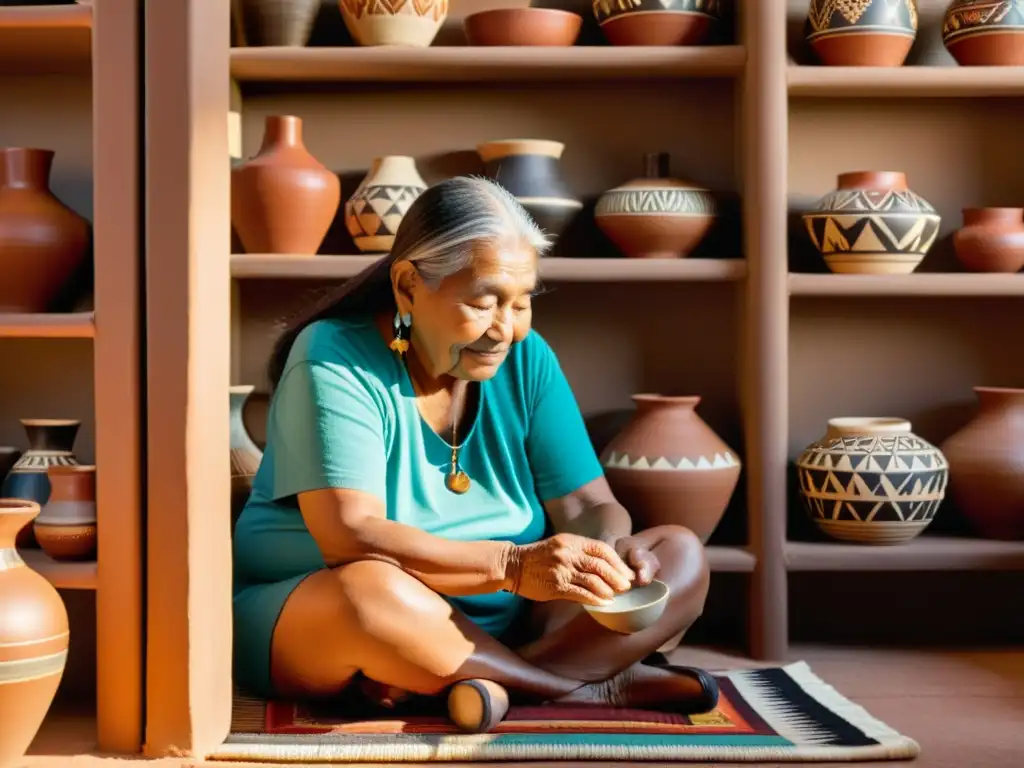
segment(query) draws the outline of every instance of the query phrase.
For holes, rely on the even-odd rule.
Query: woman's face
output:
[[[468,268],[443,280],[434,290],[417,275],[409,274],[411,286],[406,295],[411,299],[412,341],[423,364],[433,376],[450,375],[461,379],[481,381],[491,378],[509,353],[511,344],[523,340],[529,332],[532,319],[531,298],[537,284],[537,254],[528,244],[519,243],[510,246],[481,248]]]

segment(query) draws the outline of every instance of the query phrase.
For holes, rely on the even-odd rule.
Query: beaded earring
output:
[[[412,321],[411,314],[407,313],[403,314],[397,311],[393,322],[394,332],[394,337],[388,347],[401,356],[405,355],[409,348],[409,331]]]

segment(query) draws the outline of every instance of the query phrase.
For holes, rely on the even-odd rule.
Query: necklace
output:
[[[451,454],[451,466],[450,471],[446,478],[445,483],[447,488],[454,493],[459,494],[463,494],[469,490],[471,483],[470,479],[467,474],[460,469],[458,461],[458,453],[460,448],[457,434],[458,418],[453,408],[453,416]],[[463,397],[463,406],[465,403],[465,397]]]

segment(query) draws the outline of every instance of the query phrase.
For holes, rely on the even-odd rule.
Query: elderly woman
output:
[[[497,683],[521,701],[590,703],[689,712],[709,711],[718,702],[713,677],[698,669],[668,665],[658,650],[673,645],[702,611],[710,577],[701,542],[687,529],[668,526],[638,532],[609,489],[570,388],[552,349],[531,326],[532,300],[538,285],[538,260],[549,243],[516,199],[489,180],[461,176],[431,187],[416,200],[401,223],[391,254],[348,282],[281,337],[268,368],[274,391],[268,419],[266,452],[234,534],[235,675],[240,684],[267,697],[314,698],[358,694],[385,704],[396,691],[424,697],[444,693],[461,681],[480,679]],[[598,625],[580,606],[597,605],[657,576],[672,590],[667,607],[655,626],[623,636]]]

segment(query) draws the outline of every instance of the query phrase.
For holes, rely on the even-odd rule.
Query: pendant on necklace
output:
[[[449,490],[457,494],[463,494],[469,490],[471,483],[467,473],[460,471],[454,471],[446,476],[446,485]]]

